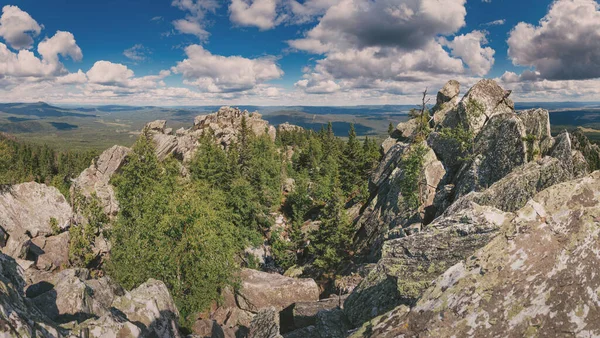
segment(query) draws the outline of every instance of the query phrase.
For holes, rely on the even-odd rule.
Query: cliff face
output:
[[[422,203],[412,217],[407,217],[397,185],[397,178],[402,176],[400,163],[414,135],[408,131],[413,122],[401,123],[384,144],[385,157],[371,179],[372,198],[357,221],[358,232],[355,238],[357,246],[367,261],[378,262],[375,266],[344,302],[344,311],[355,327],[372,319],[398,307],[388,320],[386,329],[380,329],[374,337],[378,337],[397,324],[397,318],[422,302],[424,297],[435,288],[433,281],[447,270],[468,260],[474,253],[481,252],[502,233],[508,224],[515,224],[518,212],[539,192],[552,187],[555,195],[565,190],[556,185],[587,175],[600,152],[578,133],[574,136],[566,131],[555,137],[551,137],[548,111],[540,109],[515,112],[506,92],[492,80],[481,80],[458,102],[457,82],[451,81],[439,93],[431,124],[432,131],[427,138],[427,147],[435,156],[423,163],[441,163],[443,177],[431,181],[430,166],[423,165]],[[457,142],[457,138],[448,137],[449,131],[457,128],[470,133],[471,143],[467,149]],[[497,318],[490,302],[490,312],[481,315],[499,323],[507,318]],[[515,271],[504,283],[510,283],[520,271]],[[551,193],[545,193],[546,201],[553,198]],[[444,328],[440,328],[436,335],[444,335]],[[586,182],[590,182],[596,176],[589,176]],[[556,200],[562,200],[563,196],[556,196]],[[440,303],[437,310],[445,308]],[[435,198],[428,198],[433,191]],[[449,292],[445,297],[454,297]],[[590,198],[595,201],[595,193]]]

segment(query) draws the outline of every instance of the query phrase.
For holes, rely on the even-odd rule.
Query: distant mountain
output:
[[[56,107],[43,102],[39,102],[35,103],[0,103],[0,112],[16,115],[31,116],[35,116],[40,118],[51,117],[96,117],[96,115],[79,113],[68,109]]]

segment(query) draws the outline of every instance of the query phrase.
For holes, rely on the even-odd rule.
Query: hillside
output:
[[[83,172],[71,173],[87,155],[68,155],[79,160],[72,162],[50,160],[62,157],[46,149],[34,160],[56,170],[46,174],[44,165],[16,181],[3,181],[0,196],[0,274],[1,332],[9,336],[48,337],[340,337],[551,336],[559,331],[569,336],[600,336],[597,315],[598,218],[600,214],[600,148],[588,140],[583,129],[553,133],[550,111],[539,108],[516,110],[508,92],[492,80],[480,80],[462,96],[459,82],[450,80],[437,95],[434,106],[412,110],[410,119],[397,125],[381,145],[372,138],[359,139],[353,125],[345,139],[336,137],[332,122],[318,132],[288,123],[273,126],[266,115],[226,106],[196,117],[184,127],[161,119],[145,124],[132,148],[116,144],[95,157]],[[0,173],[12,170],[27,148],[7,139],[0,141]],[[51,185],[57,176],[63,184],[60,191]],[[39,182],[25,182],[33,176]]]

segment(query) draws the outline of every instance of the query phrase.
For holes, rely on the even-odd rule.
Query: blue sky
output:
[[[139,0],[69,1],[16,0],[4,5],[0,25],[0,101],[44,101],[59,103],[203,104],[369,104],[412,103],[425,86],[435,91],[447,80],[456,78],[466,87],[484,77],[497,79],[504,87],[513,89],[517,100],[575,100],[598,101],[600,61],[600,7],[595,0],[324,0],[180,0],[146,1]]]

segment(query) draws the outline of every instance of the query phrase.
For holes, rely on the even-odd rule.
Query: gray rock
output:
[[[528,150],[528,160],[532,160],[540,158],[546,155],[552,146],[554,142],[551,134],[549,114],[547,110],[537,108],[539,109],[532,109],[519,112],[518,116],[524,124],[526,132],[526,139]]]
[[[442,89],[438,92],[436,100],[436,104],[432,110],[433,114],[433,120],[436,125],[441,123],[449,112],[454,111],[456,114],[456,109],[459,101],[460,85],[458,81],[454,80],[451,80],[446,83]]]
[[[571,133],[572,148],[581,152],[589,166],[589,171],[592,172],[600,169],[600,148],[597,144],[592,144],[585,135],[582,128],[578,128]]]
[[[296,328],[300,328],[315,325],[317,321],[317,314],[321,311],[334,310],[332,309],[338,308],[340,304],[343,304],[345,297],[341,299],[336,297],[337,298],[331,298],[320,300],[316,302],[298,302],[293,305],[293,323]]]
[[[47,237],[39,237],[32,239],[32,243],[36,245],[40,249],[42,253],[38,255],[35,264],[38,269],[43,270],[52,271],[69,266],[69,246],[70,236],[69,232],[64,232],[55,236]]]
[[[489,119],[495,115],[514,112],[514,103],[508,97],[511,91],[506,91],[497,84],[494,80],[488,79],[483,79],[476,83],[465,95],[459,103],[455,114],[447,114],[442,124],[445,127],[455,128],[461,126],[471,130],[476,136]]]
[[[324,311],[320,311],[317,315],[317,319],[316,328],[318,333],[320,337],[337,338],[343,338],[347,337],[349,329],[351,328],[350,323],[346,317],[343,311],[339,309],[334,309],[332,310]]]
[[[193,336],[201,338],[225,338],[225,334],[222,328],[214,320],[205,319],[196,321],[192,327]]]
[[[145,129],[149,131],[156,131],[160,133],[164,133],[166,125],[166,120],[155,120],[157,121],[150,122],[146,124],[146,128]]]
[[[424,143],[420,145],[426,150],[423,161],[422,177],[420,198],[422,202],[416,210],[411,210],[406,207],[405,199],[401,192],[400,183],[404,178],[401,162],[402,157],[411,149],[405,144],[397,143],[385,156],[379,166],[371,176],[370,185],[372,196],[362,214],[358,219],[356,223],[357,232],[355,236],[356,247],[358,251],[368,253],[372,256],[377,256],[386,232],[390,229],[401,228],[416,221],[423,220],[427,210],[433,206],[436,190],[446,173],[442,164],[437,159],[434,152]]]
[[[280,311],[292,304],[298,302],[303,302],[318,301],[319,297],[319,289],[314,280],[306,278],[300,279],[286,277],[278,274],[274,274],[248,269],[242,269],[240,274],[241,282],[240,288],[236,293],[236,299],[237,303],[241,309],[255,313],[263,309],[273,307],[278,311]]]
[[[402,142],[410,141],[414,138],[417,132],[418,124],[417,119],[411,119],[407,121],[399,123],[391,134],[390,137]]]
[[[73,213],[71,207],[64,197],[56,188],[37,183],[31,182],[14,185],[0,193],[0,227],[3,233],[4,245],[2,252],[14,258],[35,260],[38,255],[44,253],[31,243],[30,238],[52,236],[56,229],[52,229],[50,223],[51,219],[56,219],[59,231],[64,231],[69,225]]]
[[[86,169],[74,180],[71,189],[71,195],[80,194],[89,199],[94,193],[97,196],[106,214],[113,217],[118,213],[119,205],[115,195],[114,189],[109,182],[113,175],[118,172],[125,163],[127,155],[130,153],[131,149],[121,146],[113,146],[105,151]]]
[[[502,336],[518,337],[527,336],[547,337],[561,332],[567,336],[600,336],[600,325],[596,318],[597,290],[600,280],[597,270],[600,259],[596,253],[600,250],[600,244],[596,239],[598,228],[597,216],[600,212],[600,202],[597,193],[600,189],[600,172],[595,172],[586,177],[556,185],[539,193],[516,213],[516,217],[502,226],[502,236],[496,236],[489,244],[475,252],[473,256],[458,263],[441,275],[423,295],[409,313],[388,316],[372,328],[370,336],[379,338],[406,336],[434,337],[445,336],[449,332],[458,337],[467,336],[487,337]]]
[[[266,308],[257,313],[251,323],[248,338],[282,338],[279,332],[279,316],[278,311],[274,308]]]
[[[408,305],[413,304],[428,286],[430,282],[451,266],[464,259],[480,248],[486,245],[496,234],[501,225],[512,217],[510,213],[505,213],[492,207],[482,206],[471,203],[469,208],[465,208],[438,219],[414,235],[386,241],[382,250],[382,256],[377,265],[349,296],[344,303],[344,311],[354,326],[358,326],[366,321],[382,314],[401,304]]]
[[[496,114],[487,122],[485,127],[477,137],[474,144],[473,159],[465,163],[457,175],[455,193],[457,198],[473,191],[480,191],[485,189],[508,174],[515,168],[527,162],[527,149],[525,141],[526,131],[522,121],[513,113],[506,114]]]

